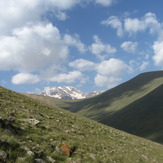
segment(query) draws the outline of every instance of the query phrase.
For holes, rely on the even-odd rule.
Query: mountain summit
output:
[[[69,86],[64,86],[60,87],[51,87],[47,88],[43,91],[40,94],[40,95],[52,97],[61,99],[70,100],[78,99],[82,99],[95,96],[96,95],[100,94],[100,92],[96,92],[96,91],[88,93],[89,94],[84,93],[73,87]]]

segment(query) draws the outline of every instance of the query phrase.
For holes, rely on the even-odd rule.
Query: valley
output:
[[[31,97],[47,103],[51,105],[57,106],[62,108],[89,118],[95,120],[99,122],[113,127],[139,136],[161,143],[163,143],[163,126],[159,124],[163,124],[163,119],[160,117],[163,117],[163,99],[162,101],[163,93],[162,89],[163,87],[163,71],[157,71],[153,72],[149,72],[141,74],[130,80],[95,97],[82,100],[60,100],[52,98],[34,95],[30,95]]]

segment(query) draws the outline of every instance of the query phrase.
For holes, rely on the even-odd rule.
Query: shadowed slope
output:
[[[158,142],[163,143],[163,92],[163,83],[162,85],[158,87],[142,98],[135,101],[129,105],[114,113],[109,116],[104,116],[98,121],[108,125],[119,129],[133,134],[153,140]]]

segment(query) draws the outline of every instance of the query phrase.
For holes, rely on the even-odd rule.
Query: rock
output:
[[[29,150],[28,152],[27,150],[27,155],[32,156],[35,154],[33,152]]]
[[[24,146],[22,146],[22,150],[23,148],[26,152],[30,150],[28,147]]]
[[[95,161],[96,159],[94,154],[90,154],[90,158]]]
[[[35,159],[35,163],[44,163],[46,162],[42,159]]]
[[[61,153],[63,151],[58,147],[56,147],[55,150],[57,153]]]
[[[25,160],[26,159],[22,157],[18,157],[17,159],[18,163],[20,161],[24,162]]]
[[[29,119],[27,119],[28,122],[33,125],[36,125],[41,122],[36,119],[32,118]]]
[[[5,151],[1,150],[0,151],[0,157],[2,160],[6,160],[7,156],[7,153]]]
[[[42,151],[36,151],[38,152],[34,152],[35,158],[44,158],[45,156],[44,152]]]
[[[12,112],[11,114],[10,112],[10,116],[15,116],[15,113]]]
[[[52,158],[53,157],[47,156],[47,160],[51,163],[53,163],[57,161]]]

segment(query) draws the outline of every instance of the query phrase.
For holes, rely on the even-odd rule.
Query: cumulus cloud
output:
[[[48,3],[53,6],[58,7],[56,8],[63,9],[64,10],[69,9],[79,3],[80,3],[81,0],[61,0],[63,1],[59,0],[47,0],[47,4]]]
[[[115,86],[116,86],[117,82],[120,82],[121,80],[121,78],[116,77],[112,76],[114,77],[110,76],[108,76],[97,74],[94,80],[96,85],[97,86],[101,87],[105,87],[106,85],[107,88],[111,88]]]
[[[81,42],[79,36],[75,35],[61,34],[58,28],[52,25],[53,24],[48,22],[55,17],[56,18],[63,21],[68,18],[66,11],[70,9],[79,4],[90,3],[99,4],[103,6],[110,6],[114,0],[45,0],[36,0],[32,1],[26,0],[1,0],[0,3],[1,8],[0,13],[0,57],[0,70],[13,70],[19,73],[12,77],[12,84],[33,84],[38,82],[43,79],[47,78],[51,81],[61,82],[65,82],[69,83],[77,81],[80,79],[84,82],[85,78],[82,73],[78,71],[74,71],[64,74],[59,74],[59,72],[63,72],[63,70],[66,66],[60,66],[62,65],[66,65],[67,63],[70,52],[70,47],[76,47],[80,53],[84,53],[87,49],[85,45]],[[75,62],[70,64],[71,67],[76,68],[83,71],[85,65],[85,68],[92,69],[94,64],[89,61],[84,60],[80,60],[77,67]],[[105,50],[101,50],[107,53],[112,50],[112,46],[105,46]],[[50,79],[49,76],[56,74],[56,71],[58,75]],[[40,75],[33,75],[34,72]]]
[[[81,71],[86,71],[95,70],[96,68],[96,64],[93,62],[83,59],[77,59],[77,60],[70,62],[69,65],[70,67],[75,68]]]
[[[68,48],[64,42],[58,29],[50,24],[36,24],[38,25],[31,26],[27,26],[22,28],[16,29],[12,32],[12,36],[9,36],[1,37],[0,42],[1,42],[0,47],[0,70],[9,70],[13,69],[21,72],[22,71],[32,72],[33,71],[37,71],[46,67],[50,65],[51,64],[55,64],[60,63],[66,60],[68,56],[69,50],[68,52]]]
[[[161,24],[157,19],[156,15],[154,13],[148,12],[150,13],[145,14],[144,19],[144,21],[147,27],[149,27],[150,32],[151,34],[155,33],[160,32],[161,28],[162,28],[161,25]]]
[[[153,46],[154,54],[153,58],[155,65],[163,67],[163,41],[159,41],[161,42],[158,41],[156,42],[155,42]]]
[[[59,74],[54,76],[55,77],[50,78],[50,81],[61,83],[61,82],[66,83],[73,83],[77,81],[79,81],[81,83],[85,82],[84,81],[84,77],[82,73],[78,71],[72,71],[68,73]]]
[[[55,12],[55,17],[60,20],[63,21],[67,19],[68,17],[66,13],[62,11],[59,10]],[[53,15],[53,14],[52,13],[52,15]]]
[[[4,34],[4,32],[9,32],[11,29],[20,27],[29,22],[41,21],[44,14],[45,15],[48,11],[52,12],[54,16],[55,16],[61,20],[65,20],[67,17],[66,13],[62,11],[65,11],[79,4],[89,2],[90,0],[45,0],[33,0],[35,1],[29,0],[2,0],[0,2],[1,9],[0,12],[0,20],[1,20],[0,24],[0,28],[1,34]],[[98,3],[104,6],[108,6],[112,4],[113,0],[91,0],[91,2],[94,3]],[[3,14],[6,13],[8,14]]]
[[[124,20],[124,30],[130,34],[130,35],[134,34],[138,32],[144,31],[148,29],[150,34],[157,34],[158,38],[160,36],[160,32],[161,33],[163,29],[161,24],[157,19],[156,15],[154,13],[148,12],[150,13],[146,13],[143,17],[138,19],[139,18],[133,18],[135,19],[128,18]]]
[[[111,58],[111,59],[104,61],[99,64],[97,68],[97,72],[100,74],[105,75],[110,75],[117,76],[122,74],[127,71],[130,71],[130,67],[121,60],[119,59]]]
[[[137,49],[138,45],[138,43],[136,42],[126,41],[121,44],[121,48],[125,51],[129,53],[135,53]]]
[[[12,83],[15,84],[34,84],[40,81],[39,77],[36,75],[31,74],[27,73],[18,73],[20,74],[16,74],[16,75],[12,77]]]
[[[136,18],[132,19],[131,18],[127,18],[126,20],[125,18],[124,25],[125,31],[131,33],[129,34],[135,33],[140,31],[144,31],[146,29],[146,25],[145,22]]]
[[[139,32],[149,31],[150,34],[156,34],[160,40],[161,38],[162,40],[163,32],[163,27],[162,23],[160,23],[157,19],[156,15],[154,13],[148,12],[143,17],[139,18],[125,18],[122,22],[118,17],[114,16],[111,16],[107,19],[101,22],[101,24],[105,25],[110,26],[115,29],[117,30],[117,36],[119,37],[121,37],[125,34],[123,33],[127,33],[131,36],[134,35]]]
[[[122,61],[122,60],[114,58],[111,58],[111,59],[103,61],[97,66],[97,74],[94,80],[96,85],[99,86],[108,86],[106,87],[110,88],[116,85],[117,85],[118,82],[121,81],[121,75],[122,75],[126,73],[130,73],[132,70],[132,68]]]
[[[85,46],[80,40],[78,35],[76,35],[73,37],[69,35],[65,34],[64,39],[64,40],[67,45],[76,47],[79,51],[79,52],[84,53],[86,51],[86,47]]]
[[[48,24],[44,23],[38,24],[34,25],[26,26],[22,28],[15,29],[12,33],[12,35],[10,36],[1,37],[0,40],[1,44],[0,45],[0,70],[16,70],[20,72],[24,71],[27,72],[40,71],[49,67],[54,67],[53,64],[56,67],[62,64],[67,60],[69,53],[69,47],[72,46],[76,47],[80,52],[84,52],[85,50],[85,45],[80,42],[79,38],[68,35],[62,36],[58,28],[49,23]]]
[[[104,59],[112,54],[116,53],[117,49],[116,51],[116,48],[112,47],[110,44],[106,44],[102,43],[98,36],[95,35],[93,38],[94,38],[94,42],[90,47],[90,51],[94,54],[99,58],[103,60]]]
[[[145,61],[143,61],[139,68],[141,71],[145,70],[149,64],[149,62]]]
[[[66,15],[62,12],[61,11],[69,9],[73,7],[81,2],[81,0],[36,0],[32,1],[26,0],[1,0],[0,3],[1,8],[0,13],[0,21],[1,19],[0,26],[0,32],[1,30],[4,34],[4,31],[8,32],[8,30],[19,27],[27,23],[28,22],[41,21],[43,15],[50,11],[54,13],[54,17],[55,15],[60,19],[65,19],[66,17]],[[6,13],[8,14],[3,14]]]
[[[119,18],[115,16],[112,16],[107,19],[102,21],[101,24],[105,25],[110,26],[115,29],[117,30],[117,36],[122,37],[124,33],[123,30],[123,25]]]
[[[116,0],[95,0],[96,3],[104,6],[108,6],[112,5],[112,3]]]

